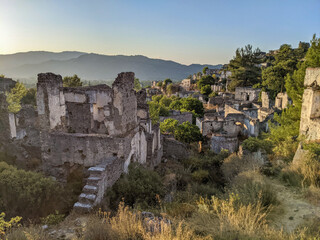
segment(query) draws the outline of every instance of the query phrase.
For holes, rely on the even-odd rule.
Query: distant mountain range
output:
[[[170,78],[174,80],[181,80],[191,74],[201,71],[206,66],[210,68],[221,68],[222,65],[205,65],[197,64],[185,65],[172,61],[157,59],[152,59],[141,55],[131,56],[118,55],[114,56],[80,52],[75,52],[67,51],[58,53],[41,51],[28,52],[4,55],[0,55],[0,74],[3,74],[10,78],[17,79],[36,79],[38,73],[47,72],[51,72],[65,76],[76,74],[85,80],[114,80],[118,73],[125,71],[131,71],[135,72],[136,77],[143,81],[148,80],[162,80],[166,78]]]

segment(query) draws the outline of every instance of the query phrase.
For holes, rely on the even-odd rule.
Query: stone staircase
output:
[[[106,188],[112,185],[115,181],[110,181],[110,175],[114,174],[112,172],[118,169],[114,169],[113,166],[118,159],[117,157],[110,157],[97,166],[91,167],[88,169],[89,173],[89,177],[86,184],[83,188],[82,192],[79,197],[78,201],[74,205],[74,211],[81,213],[87,213],[91,211],[93,207],[100,203],[104,195]],[[120,172],[119,178],[121,174]]]

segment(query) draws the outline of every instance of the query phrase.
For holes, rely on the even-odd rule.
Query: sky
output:
[[[111,55],[144,55],[151,58],[158,58],[175,61],[185,64],[199,63],[204,64],[219,64],[227,63],[234,56],[235,50],[248,44],[258,47],[263,51],[278,49],[281,44],[287,43],[297,48],[299,41],[310,41],[314,33],[320,36],[320,0],[191,0],[62,0],[0,0],[0,54],[42,50],[58,52],[63,51],[80,51]]]

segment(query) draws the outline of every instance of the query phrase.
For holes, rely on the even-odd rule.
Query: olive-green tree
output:
[[[83,83],[82,83],[80,78],[75,74],[72,76],[67,76],[63,78],[63,86],[66,87],[79,87],[83,85]]]
[[[27,94],[27,90],[25,86],[22,83],[18,82],[17,82],[14,87],[9,91],[11,92],[6,92],[6,100],[8,104],[8,111],[12,113],[16,113],[20,111],[21,109],[21,99]]]

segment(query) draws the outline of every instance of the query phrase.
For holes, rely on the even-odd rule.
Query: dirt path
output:
[[[320,218],[320,206],[316,206],[311,204],[303,197],[302,193],[291,187],[287,187],[280,183],[276,180],[271,180],[270,182],[274,188],[277,193],[278,199],[281,203],[280,209],[283,209],[283,213],[278,215],[274,219],[273,225],[277,228],[282,229],[287,232],[291,232],[297,228],[298,226],[312,221],[316,218]]]

